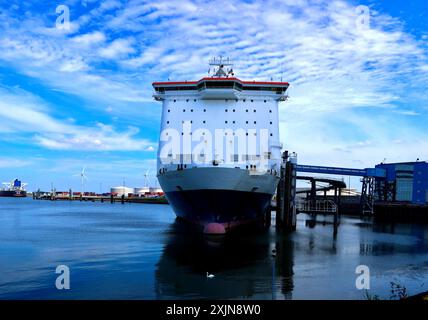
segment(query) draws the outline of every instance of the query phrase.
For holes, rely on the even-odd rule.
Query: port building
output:
[[[375,167],[386,171],[386,179],[377,179],[376,183],[377,197],[379,201],[394,202],[405,202],[415,204],[428,204],[428,163],[424,161],[419,161],[415,162],[389,163],[381,163]]]

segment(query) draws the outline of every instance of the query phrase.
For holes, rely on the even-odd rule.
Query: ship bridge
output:
[[[159,82],[154,82],[153,86],[155,90],[154,97],[157,100],[164,100],[167,95],[196,95],[200,98],[205,100],[232,99],[238,99],[243,96],[248,95],[258,96],[256,95],[273,97],[277,100],[285,100],[287,97],[285,93],[289,86],[289,82],[244,81],[236,77],[232,67],[232,62],[229,58],[225,59],[221,57],[210,60],[210,65],[214,67],[212,76],[203,78],[197,81]]]
[[[234,77],[206,77],[196,81],[166,82],[154,82],[153,85],[155,92],[154,96],[156,100],[163,100],[168,93],[170,92],[176,95],[181,93],[187,95],[198,94],[203,99],[223,99],[227,98],[234,99],[238,99],[244,94],[256,95],[259,93],[272,95],[277,97],[278,100],[285,100],[286,96],[285,93],[289,86],[288,82],[278,82],[244,81]]]

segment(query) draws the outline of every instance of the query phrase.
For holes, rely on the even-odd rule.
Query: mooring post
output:
[[[276,225],[290,231],[294,231],[296,228],[296,209],[295,205],[296,185],[296,170],[294,161],[290,160],[288,155],[288,151],[283,152],[283,161],[281,167],[281,171],[279,184],[277,190],[277,208]]]
[[[313,206],[315,206],[316,200],[316,181],[313,177],[310,181],[311,183],[311,188],[310,199]]]
[[[286,177],[285,181],[286,185],[286,189],[285,216],[285,225],[284,225],[287,230],[292,231],[296,230],[296,208],[295,204],[296,188],[296,170],[295,166],[294,159],[289,159],[286,164]]]
[[[285,202],[285,170],[286,162],[288,158],[288,151],[285,151],[282,156],[282,160],[280,168],[280,179],[277,188],[277,195],[276,200],[277,198],[276,215],[276,227],[279,228],[283,227],[284,222]]]

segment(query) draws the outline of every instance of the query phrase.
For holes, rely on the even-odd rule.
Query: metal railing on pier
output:
[[[334,201],[330,200],[305,200],[301,199],[303,200],[297,200],[296,205],[296,207],[299,212],[316,213],[337,213],[338,209],[337,205]]]

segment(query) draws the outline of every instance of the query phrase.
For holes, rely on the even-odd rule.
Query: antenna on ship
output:
[[[234,76],[234,73],[232,68],[233,64],[233,61],[228,57],[226,58],[222,56],[218,56],[220,57],[214,57],[209,61],[209,65],[214,67],[213,68],[213,77],[225,77]],[[208,74],[210,74],[211,68],[210,68],[208,72]],[[226,67],[230,67],[225,70],[223,69]]]

